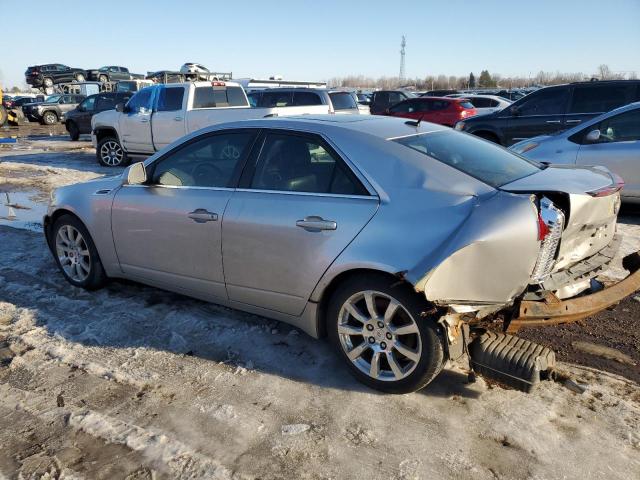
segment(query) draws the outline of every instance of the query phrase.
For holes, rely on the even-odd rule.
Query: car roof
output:
[[[372,135],[383,139],[387,139],[436,131],[450,130],[450,128],[443,126],[422,121],[418,127],[407,124],[407,119],[393,117],[373,115],[344,115],[324,114],[322,115],[308,115],[277,118],[277,117],[243,120],[224,124],[224,128],[279,128],[314,132],[319,133],[335,129],[348,130],[355,132]],[[218,130],[220,126],[213,126],[202,130]]]

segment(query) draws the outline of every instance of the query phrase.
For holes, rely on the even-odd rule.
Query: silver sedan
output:
[[[251,120],[212,127],[184,137],[146,160],[128,167],[121,175],[60,188],[54,192],[45,220],[46,238],[59,268],[69,284],[87,289],[99,289],[109,278],[125,278],[287,322],[315,337],[328,336],[352,373],[366,385],[388,392],[408,392],[424,387],[441,371],[447,359],[456,357],[466,328],[490,317],[500,318],[511,328],[535,319],[519,306],[554,296],[560,312],[556,321],[566,320],[565,306],[573,315],[588,314],[568,302],[591,289],[591,279],[607,260],[598,253],[613,247],[620,188],[605,169],[545,167],[476,137],[431,124],[380,116],[328,116]]]
[[[575,127],[551,136],[541,136],[522,141],[509,147],[515,152],[531,159],[553,163],[583,165],[603,165],[621,177],[626,184],[622,192],[623,201],[631,203],[640,203],[640,101],[620,108],[599,116]]]

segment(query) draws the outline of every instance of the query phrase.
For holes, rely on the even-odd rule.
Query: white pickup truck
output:
[[[116,110],[104,111],[92,117],[92,140],[95,147],[98,161],[104,166],[119,166],[126,165],[131,157],[148,156],[160,150],[182,136],[211,125],[239,120],[276,116],[330,113],[331,105],[313,105],[261,108],[251,107],[244,90],[240,84],[233,82],[212,81],[154,85],[140,90],[124,105],[117,105]]]

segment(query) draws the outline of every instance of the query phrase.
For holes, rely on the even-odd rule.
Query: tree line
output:
[[[612,72],[608,66],[603,64],[598,67],[595,73],[589,75],[581,72],[575,73],[547,72],[541,71],[532,76],[503,76],[496,73],[492,74],[487,70],[482,70],[477,78],[473,72],[466,76],[429,75],[423,78],[413,78],[401,79],[397,77],[384,77],[374,78],[361,75],[352,75],[341,77],[334,77],[327,80],[328,85],[335,87],[368,88],[391,89],[402,87],[413,87],[418,90],[460,89],[483,88],[522,88],[532,86],[545,86],[594,79],[608,80],[615,79],[637,79],[637,72]]]

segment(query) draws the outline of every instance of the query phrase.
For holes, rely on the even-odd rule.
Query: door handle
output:
[[[215,213],[210,212],[205,209],[197,209],[187,215],[188,217],[193,220],[197,223],[205,223],[211,221],[217,221],[219,216]]]
[[[140,121],[142,123],[148,123],[149,121],[149,119],[147,118],[141,118]]]
[[[562,122],[559,120],[550,120],[545,122],[548,124],[559,124]]]
[[[174,120],[177,121],[182,121],[183,119],[183,117],[179,116],[174,117]]]
[[[326,220],[321,217],[317,216],[308,216],[301,220],[296,220],[296,226],[304,229],[310,231],[335,230],[337,229],[337,223],[334,221]]]
[[[567,120],[566,123],[573,123],[578,124],[576,123],[581,123],[581,120],[577,119],[572,119],[574,120]]]

